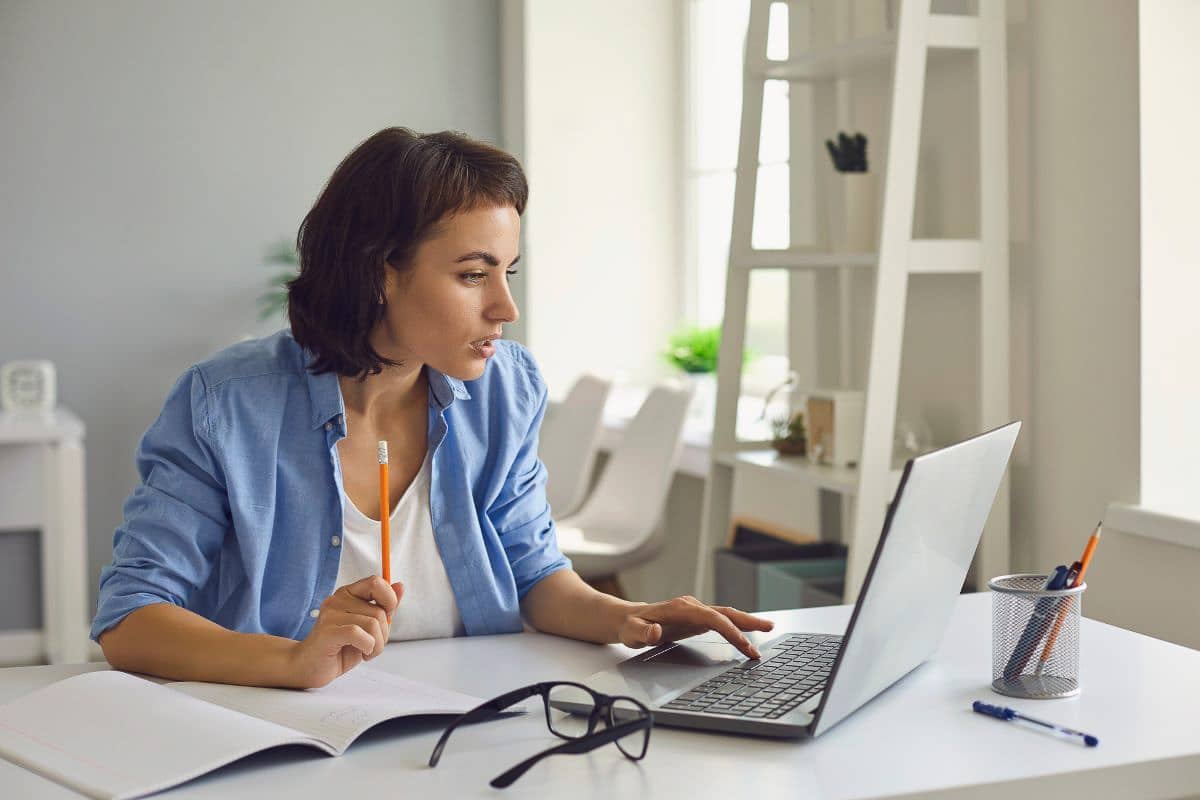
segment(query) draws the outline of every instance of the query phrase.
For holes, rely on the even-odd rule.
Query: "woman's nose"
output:
[[[519,317],[519,311],[508,286],[504,285],[499,296],[489,309],[491,318],[502,322],[509,323],[515,322]]]

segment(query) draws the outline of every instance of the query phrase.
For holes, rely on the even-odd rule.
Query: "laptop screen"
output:
[[[828,729],[932,656],[939,645],[996,496],[1020,427],[1019,421],[908,461],[878,542],[840,652],[812,726],[814,734]]]

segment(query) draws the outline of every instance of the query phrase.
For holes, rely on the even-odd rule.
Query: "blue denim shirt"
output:
[[[189,369],[171,389],[160,415],[143,436],[136,458],[142,482],[124,504],[124,521],[114,533],[112,564],[102,570],[97,611],[91,632],[93,640],[138,607],[165,602],[184,607],[233,630],[304,639],[316,620],[312,613],[333,590],[339,566],[343,486],[335,444],[346,435],[343,399],[336,374],[307,372],[311,358],[285,330],[267,338],[240,343]],[[432,451],[430,506],[434,534],[468,635],[521,631],[519,600],[542,578],[571,564],[559,551],[545,491],[546,470],[537,456],[538,431],[547,406],[547,388],[533,359],[520,344],[499,339],[481,377],[466,383],[426,367],[429,386],[428,448]]]

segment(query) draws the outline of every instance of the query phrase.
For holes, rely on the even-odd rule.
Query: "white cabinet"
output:
[[[88,653],[89,611],[86,600],[88,589],[84,467],[84,424],[70,411],[60,408],[50,412],[0,412],[0,531],[36,529],[41,541],[42,629],[0,631],[0,664],[26,663],[43,660],[53,664],[87,661]],[[0,602],[6,601],[0,587]]]

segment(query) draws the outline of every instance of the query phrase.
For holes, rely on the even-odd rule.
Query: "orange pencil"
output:
[[[1087,570],[1101,535],[1102,521],[1098,524],[1090,537],[1079,563],[1078,571],[1070,583],[1068,588],[1074,588],[1082,584]],[[1049,659],[1056,640],[1066,616],[1067,609],[1065,606],[1059,613],[1054,626],[1048,637],[1036,670],[1034,674],[1041,675]]]
[[[381,530],[381,553],[382,575],[385,580],[390,586],[391,582],[390,561],[390,505],[388,467],[388,449],[386,440],[379,440],[378,445],[379,479]],[[392,618],[389,614],[389,625]]]

